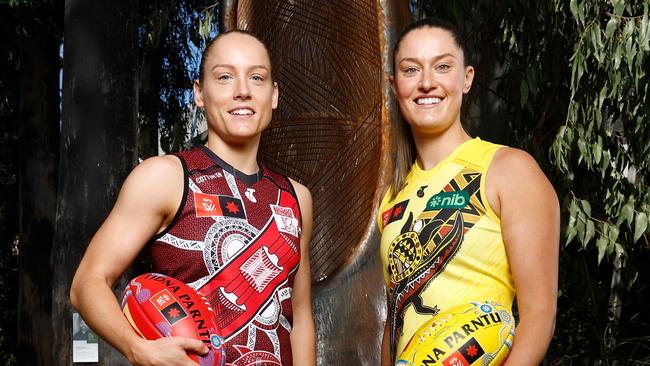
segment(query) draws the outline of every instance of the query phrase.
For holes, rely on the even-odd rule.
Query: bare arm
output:
[[[310,365],[316,365],[316,335],[312,309],[311,286],[311,276],[309,250],[312,231],[312,200],[311,195],[308,189],[299,183],[292,181],[295,190],[299,201],[302,218],[302,230],[300,246],[301,248],[301,257],[298,271],[294,280],[292,295],[293,321],[293,325],[290,337],[292,348],[293,360],[293,364],[299,366]]]
[[[188,338],[165,338],[154,341],[143,340],[132,330],[122,313],[117,300],[111,289],[115,282],[132,262],[154,234],[166,226],[173,216],[179,204],[183,189],[183,172],[178,158],[167,156],[149,159],[135,168],[124,183],[116,203],[109,215],[91,241],[73,279],[70,295],[72,304],[81,314],[89,326],[104,339],[128,358],[130,362],[136,365],[196,365],[186,356],[186,350],[204,354],[207,350],[201,341]]]
[[[488,197],[492,206],[501,219],[501,227],[516,290],[516,296],[520,320],[515,332],[513,347],[505,365],[537,365],[541,363],[554,332],[556,308],[558,273],[559,231],[559,205],[554,189],[532,157],[523,151],[504,147],[498,151],[488,173]]]

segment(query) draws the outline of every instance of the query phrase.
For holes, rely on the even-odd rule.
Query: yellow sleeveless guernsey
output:
[[[406,186],[390,201],[388,191],[380,207],[378,221],[381,233],[380,252],[388,294],[388,319],[390,323],[391,355],[399,355],[420,326],[438,313],[461,303],[489,300],[496,301],[511,309],[514,295],[514,286],[500,227],[500,220],[492,210],[487,200],[485,182],[486,174],[495,153],[501,146],[475,138],[458,146],[455,151],[431,170],[425,172],[415,162],[406,179]]]

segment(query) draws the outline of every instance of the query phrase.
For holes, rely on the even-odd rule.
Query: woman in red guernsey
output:
[[[246,365],[261,361],[265,365],[315,365],[315,329],[312,315],[309,258],[308,250],[312,227],[312,204],[310,191],[301,184],[271,171],[259,163],[257,157],[261,134],[268,125],[278,102],[278,86],[273,80],[269,54],[264,44],[250,33],[234,30],[220,35],[208,44],[202,58],[199,78],[194,85],[195,103],[204,109],[208,124],[207,143],[176,154],[150,158],[136,167],[125,181],[114,208],[91,241],[73,280],[70,297],[73,305],[95,331],[136,365],[194,365],[185,352],[206,353],[207,349],[200,340],[172,337],[151,341],[142,339],[133,331],[123,315],[111,287],[146,245],[151,251],[154,271],[174,277],[201,291],[209,299],[224,337],[228,365]]]

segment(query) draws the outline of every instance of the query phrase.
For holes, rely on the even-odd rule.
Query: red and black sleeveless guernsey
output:
[[[199,145],[188,151],[177,153],[184,167],[185,183],[183,199],[175,217],[167,229],[155,237],[150,246],[154,270],[185,282],[205,295],[213,308],[224,338],[227,358],[226,365],[292,365],[292,354],[289,334],[292,326],[292,308],[291,297],[293,282],[300,259],[301,219],[297,197],[288,179],[261,166],[257,175],[247,175],[234,169],[205,146]]]

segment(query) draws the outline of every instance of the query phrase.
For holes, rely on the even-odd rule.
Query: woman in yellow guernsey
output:
[[[558,271],[559,205],[553,188],[533,158],[524,151],[491,143],[470,137],[461,124],[460,114],[463,97],[471,88],[474,74],[462,36],[454,26],[441,20],[428,18],[411,24],[401,33],[394,50],[394,72],[390,82],[404,120],[396,121],[394,171],[390,185],[380,207],[378,220],[381,232],[381,253],[388,298],[388,313],[382,347],[382,366],[392,364],[420,326],[441,312],[463,303],[486,300],[497,302],[510,309],[516,296],[519,319],[510,353],[504,364],[509,366],[538,365],[543,358],[554,331]]]

